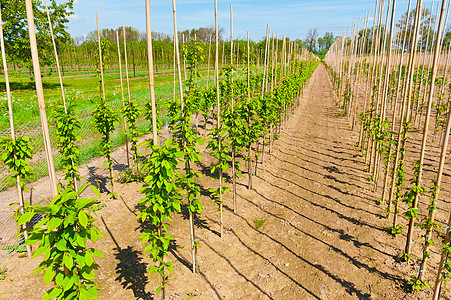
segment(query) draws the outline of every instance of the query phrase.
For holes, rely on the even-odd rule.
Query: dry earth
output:
[[[391,224],[384,216],[382,207],[376,205],[377,195],[371,192],[372,183],[368,183],[362,158],[358,156],[355,148],[358,132],[350,130],[347,119],[341,115],[324,66],[320,65],[313,75],[300,100],[300,105],[287,123],[279,139],[275,142],[272,154],[265,154],[253,182],[253,190],[247,190],[247,174],[238,181],[238,212],[233,214],[230,194],[226,195],[224,221],[226,230],[223,239],[219,237],[219,213],[204,192],[203,198],[205,210],[196,220],[199,249],[200,274],[191,274],[190,267],[189,226],[186,213],[177,214],[170,230],[175,240],[169,258],[177,265],[167,288],[167,299],[186,299],[191,295],[193,299],[427,299],[431,297],[430,289],[413,295],[405,288],[409,276],[417,272],[414,262],[402,263],[398,258],[406,238],[402,234],[395,238],[386,233],[385,228]],[[101,289],[100,299],[161,299],[153,294],[159,279],[145,274],[152,261],[142,252],[144,248],[138,237],[144,225],[136,221],[136,205],[140,197],[138,184],[118,184],[118,200],[107,200],[106,194],[102,200],[107,206],[98,212],[98,225],[106,237],[95,244],[107,257],[98,260],[101,268],[96,272]],[[0,282],[0,299],[39,299],[46,289],[41,277],[36,278],[29,273],[39,264],[39,258],[30,261],[26,258],[11,257],[2,267],[8,267],[7,278]],[[437,265],[438,251],[435,247],[426,278],[431,281]],[[199,179],[205,191],[218,184],[208,176]],[[203,163],[197,167],[204,173],[212,158],[205,152]],[[439,221],[444,222],[449,206],[447,201],[439,212]],[[415,259],[421,255],[420,239],[415,239]],[[254,221],[265,219],[264,224],[257,229]],[[443,295],[449,300],[450,294],[447,284]]]

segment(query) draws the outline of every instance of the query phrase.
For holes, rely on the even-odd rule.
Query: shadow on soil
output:
[[[148,282],[147,264],[143,262],[143,255],[141,251],[134,250],[132,246],[127,246],[127,248],[121,248],[112,234],[102,216],[101,218],[102,222],[116,247],[114,250],[114,257],[118,262],[116,269],[118,276],[115,280],[120,282],[123,288],[132,290],[134,295],[137,299],[150,300],[154,300],[153,294],[146,292],[145,288]]]

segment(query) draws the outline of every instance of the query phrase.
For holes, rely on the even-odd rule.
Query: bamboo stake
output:
[[[56,45],[56,43],[54,37],[53,28],[50,17],[47,1],[45,1],[46,12],[48,20],[52,41],[55,59],[57,67],[58,74],[60,85],[63,103],[64,111],[66,115],[67,113],[67,109],[65,95],[62,78],[61,74],[60,67]],[[77,191],[77,184],[75,179],[73,183],[74,186],[74,190]],[[73,159],[71,159],[71,164],[73,165],[75,164]]]
[[[99,57],[100,64],[101,80],[102,100],[105,107],[106,107],[106,98],[105,93],[104,76],[103,63],[101,45],[99,22],[98,14],[96,14],[97,28],[98,45]],[[115,194],[115,184],[113,175],[113,168],[109,170],[112,187],[112,193]]]
[[[444,15],[446,3],[446,0],[442,0],[442,4],[437,34],[437,40],[434,51],[434,58],[432,68],[432,75],[429,90],[428,104],[427,109],[425,121],[423,131],[423,136],[422,141],[419,162],[418,160],[419,168],[415,184],[416,187],[414,191],[415,195],[414,201],[412,203],[411,209],[414,210],[418,209],[418,205],[419,197],[418,189],[422,181],[422,177],[423,173],[425,152],[427,141],[427,136],[429,127],[430,117],[431,112],[432,108],[433,96],[435,84],[435,80],[437,73],[439,58],[441,47],[440,37],[442,32],[442,27],[444,20]],[[405,249],[406,254],[410,255],[413,236],[414,223],[415,219],[414,217],[411,217],[409,221],[409,225],[406,244]]]
[[[265,52],[263,76],[262,88],[261,92],[261,96],[263,99],[265,89],[266,75],[266,61],[268,53],[267,52],[267,48],[269,37],[270,28],[269,30],[269,24],[267,24],[266,39]]]
[[[250,83],[250,60],[249,31],[247,31],[247,95],[249,102],[251,98]],[[249,142],[248,157],[248,189],[252,189],[252,146],[251,142]],[[250,118],[249,116],[248,121],[249,127],[250,125]]]
[[[427,140],[427,133],[432,103],[435,77],[437,72],[438,60],[441,48],[441,39],[440,39],[444,17],[445,8],[447,0],[442,0],[440,19],[437,32],[437,37],[436,46],[434,52],[434,59],[432,69],[432,76],[426,117],[423,134],[422,147],[420,155],[420,168],[418,175],[419,180],[415,181],[418,187],[423,170],[424,153]],[[438,202],[438,196],[440,189],[449,138],[449,132],[451,124],[451,114],[450,112],[440,159],[439,168],[435,184],[437,188],[434,192],[434,207],[429,209],[429,214],[428,223],[433,224],[435,217],[435,207]],[[427,267],[426,263],[429,256],[430,238],[434,227],[432,226],[426,230],[423,258],[417,279],[423,281],[425,272]],[[406,245],[406,252],[411,250],[409,242],[412,240],[412,232],[409,231],[408,242]],[[418,201],[418,193],[416,193],[414,203],[411,207],[416,208]],[[409,230],[414,231],[410,227],[410,222],[409,225]],[[409,221],[413,224],[413,218]]]
[[[127,88],[128,100],[128,104],[131,105],[131,95],[130,86],[129,73],[128,64],[127,45],[125,29],[125,22],[123,22],[123,32],[124,50],[125,68],[126,78]],[[129,149],[128,140],[127,127],[125,123],[124,122],[124,127],[126,140],[126,144],[127,162],[128,167],[130,167],[129,158]],[[121,79],[121,83],[122,85],[122,81]]]
[[[7,94],[8,110],[10,123],[11,137],[14,140],[16,140],[15,133],[13,113],[12,103],[8,69],[6,57],[6,53],[5,49],[3,29],[2,10],[0,6],[0,38],[2,58],[3,67],[5,79],[6,89]],[[20,211],[22,215],[25,213],[23,192],[20,175],[16,175],[16,185],[19,199]],[[32,258],[33,252],[32,254],[32,249],[31,245],[26,245],[27,252],[28,258]],[[24,235],[26,241],[28,238],[28,231],[24,230]],[[26,230],[26,225],[24,223],[21,227]]]
[[[175,0],[172,0],[173,8],[173,13],[174,33],[174,40],[175,48],[176,62],[178,74],[179,86],[181,108],[182,112],[184,107],[183,94],[183,87],[180,62],[180,56],[178,38],[177,24],[176,11],[176,7]],[[186,77],[186,73],[185,71],[185,75]]]
[[[119,36],[119,34],[117,30],[116,33],[117,42],[118,54],[119,65],[120,77],[120,85],[121,89],[122,105],[123,109],[125,106],[124,89],[123,85],[122,66],[120,49]],[[124,129],[126,141],[126,151],[127,167],[130,168],[129,153],[128,148],[128,144],[127,125],[127,121],[125,115],[123,118],[124,125]]]
[[[434,289],[434,293],[433,300],[438,300],[440,296],[442,279],[444,266],[445,262],[448,258],[448,254],[447,251],[442,251],[441,259],[439,265],[439,267],[437,271],[436,279]],[[446,233],[444,237],[444,245],[450,245],[451,225],[451,211],[450,213],[448,223],[446,227],[447,228]]]
[[[232,188],[233,206],[233,210],[235,214],[237,211],[237,201],[236,180],[236,161],[235,152],[236,150],[234,145],[232,145]],[[231,34],[230,39],[231,37],[230,59],[230,64],[233,70],[233,13],[232,6],[230,6],[230,22]],[[233,114],[234,108],[234,98],[232,94],[231,101],[231,108]],[[231,82],[233,82],[233,71],[230,72],[232,72]]]
[[[408,75],[406,79],[407,80],[403,97],[402,107],[401,111],[400,124],[398,132],[398,136],[397,147],[395,154],[395,160],[393,169],[395,173],[398,168],[398,163],[403,163],[404,156],[400,153],[402,148],[404,148],[403,138],[407,133],[403,125],[407,123],[407,117],[409,114],[409,108],[411,100],[412,85],[414,72],[414,64],[417,47],[415,46],[417,42],[418,38],[419,26],[421,16],[422,0],[417,1],[416,17],[415,15],[413,38],[412,45],[410,50],[410,54],[408,68]],[[399,206],[398,194],[397,199],[394,210],[393,215],[393,228],[397,228],[398,204]],[[395,176],[393,176],[391,188],[389,196],[389,203],[393,202],[392,201],[393,193],[395,186],[394,182],[395,180]]]
[[[385,120],[388,92],[389,82],[391,70],[392,56],[392,44],[394,28],[394,20],[396,9],[396,0],[393,0],[391,17],[390,24],[390,31],[388,41],[388,52],[386,56],[385,71],[385,78],[383,86],[381,102],[381,110],[380,115],[381,117],[380,119],[383,123]],[[374,191],[377,192],[380,163],[382,153],[379,150],[376,159],[376,164],[375,173],[373,173],[374,183]],[[387,21],[386,25],[387,27],[389,15],[387,10]],[[388,9],[390,9],[390,0],[389,5]],[[385,49],[385,44],[383,48]]]
[[[48,20],[51,36],[53,47],[55,59],[56,64],[59,77],[60,86],[62,95],[63,104],[65,113],[67,114],[66,102],[65,95],[60,68],[58,55],[55,41],[54,37],[53,28],[51,21],[49,12],[47,4],[47,1],[45,1],[46,12]]]
[[[209,41],[209,49],[208,54],[207,71],[207,89],[209,86],[210,70],[211,53],[211,36],[210,34]]]
[[[401,52],[398,73],[397,88],[396,86],[394,101],[394,109],[392,119],[392,124],[391,131],[394,132],[396,123],[396,110],[401,84],[401,77],[403,61],[404,51],[407,35],[407,28],[410,23],[410,16],[411,0],[409,0],[408,9],[406,19],[406,29],[404,33],[403,38],[402,46],[400,52]],[[380,204],[385,202],[386,195],[389,191],[387,185],[390,172],[390,164],[388,164],[386,170],[384,180],[382,198]],[[391,156],[393,153],[390,146],[390,150],[388,154],[388,161],[391,162]],[[387,210],[388,212],[391,211],[391,200],[389,200]],[[394,182],[394,174],[395,170],[393,167],[392,171],[392,185]],[[393,136],[390,142],[393,143]]]
[[[216,49],[215,54],[215,76],[216,86],[217,108],[217,119],[218,139],[218,143],[219,151],[221,151],[221,140],[220,131],[221,127],[220,122],[220,98],[219,75],[219,40],[218,19],[217,4],[217,0],[215,0],[215,45]],[[222,176],[223,178],[222,170],[219,170],[219,191],[220,213],[220,234],[221,240],[223,237],[223,212],[222,189]]]
[[[46,113],[45,99],[44,97],[41,73],[36,38],[33,11],[32,0],[25,0],[26,7],[27,19],[29,35],[33,66],[37,96],[39,107],[43,137],[47,161],[49,175],[50,185],[53,197],[54,197],[58,194],[57,187],[57,180],[54,166],[52,149],[50,140],[47,116]]]
[[[151,101],[152,119],[153,141],[153,145],[158,145],[158,138],[156,108],[155,92],[154,73],[153,67],[154,65],[153,57],[152,34],[151,27],[150,4],[150,0],[146,0],[146,25],[147,45],[148,63],[149,81],[150,97]],[[175,19],[175,0],[173,0],[174,8],[174,21]],[[176,29],[176,22],[175,27]]]

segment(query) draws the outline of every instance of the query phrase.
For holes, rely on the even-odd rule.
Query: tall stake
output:
[[[217,4],[217,0],[215,0],[215,49],[216,47],[215,56],[215,76],[216,86],[217,108],[217,121],[218,137],[218,141],[219,153],[221,150],[221,135],[220,131],[221,127],[220,122],[220,98],[219,75],[219,40],[218,19]],[[220,213],[220,233],[221,239],[223,236],[223,214],[222,191],[222,178],[223,176],[221,168],[219,171],[219,191]]]
[[[129,75],[128,62],[127,45],[125,27],[125,22],[123,22],[123,26],[122,27],[123,31],[124,51],[125,69],[127,88],[128,100],[128,104],[131,105],[131,99],[130,82]],[[127,126],[124,125],[126,141],[127,162],[127,163],[129,167],[129,147],[128,143]]]
[[[5,46],[4,41],[3,28],[3,24],[1,10],[0,6],[0,38],[2,58],[6,87],[7,94],[8,108],[10,124],[11,136],[12,139],[15,140],[15,134],[13,113],[12,106],[10,86],[8,68],[7,64]],[[16,177],[16,184],[18,195],[21,215],[25,213],[24,205],[23,192],[21,183],[21,179],[18,174]],[[32,258],[32,250],[31,245],[26,245],[27,253],[29,258]],[[28,232],[25,230],[24,235],[25,239],[28,239]],[[21,228],[25,229],[25,224]]]
[[[54,52],[55,59],[57,67],[60,85],[62,96],[64,110],[67,115],[67,110],[66,103],[65,94],[60,68],[57,49],[56,47],[56,43],[54,37],[53,29],[47,4],[47,1],[45,1],[46,12],[48,20],[51,35]],[[77,191],[77,185],[76,178],[73,183],[75,191],[76,189]],[[71,157],[71,164],[74,165],[75,163],[73,159]]]
[[[415,188],[414,190],[415,196],[411,206],[411,211],[418,209],[418,205],[419,195],[418,191],[420,184],[422,180],[425,153],[430,117],[432,106],[434,91],[435,81],[439,60],[441,45],[440,37],[442,32],[442,28],[444,20],[444,15],[446,3],[447,0],[442,0],[442,6],[440,15],[439,26],[437,32],[437,40],[435,46],[434,53],[434,57],[432,69],[432,75],[429,89],[428,102],[426,117],[423,130],[423,135],[421,147],[420,156],[418,163],[418,168],[417,177],[415,181]],[[410,255],[413,236],[414,223],[416,218],[412,215],[409,220],[409,225],[406,244],[405,249],[406,254]]]
[[[43,90],[42,80],[37,46],[33,11],[32,0],[25,0],[26,8],[28,28],[30,43],[32,58],[35,82],[39,107],[43,137],[47,161],[49,175],[50,185],[53,197],[54,197],[58,194],[57,187],[57,180],[55,171],[53,158],[48,126],[48,122],[46,112],[45,100]]]
[[[100,34],[99,23],[98,14],[96,14],[97,26],[98,47],[99,53],[100,70],[101,76],[101,82],[102,98],[103,104],[106,108],[106,98],[105,93],[104,76],[103,63],[102,54],[101,43]],[[112,193],[114,196],[115,192],[115,184],[113,176],[113,170],[110,166],[110,168],[108,168],[110,173],[110,178],[112,186]],[[110,161],[110,157],[108,157],[109,162]]]
[[[209,49],[208,54],[207,71],[207,88],[209,87],[210,71],[211,52],[211,38],[212,38],[210,34],[209,41]],[[205,128],[206,130],[206,126],[205,124]],[[206,120],[205,121],[206,123]]]
[[[117,44],[118,51],[118,55],[120,79],[121,94],[122,100],[122,106],[124,109],[125,105],[124,90],[123,83],[122,66],[120,48],[119,38],[119,34],[117,30],[116,32]],[[127,167],[130,168],[129,152],[128,145],[127,123],[127,121],[125,116],[124,114],[123,120],[124,124],[124,128],[125,138],[126,139],[125,143],[126,147],[126,151]],[[125,31],[124,34],[125,36]]]
[[[179,86],[181,108],[182,112],[184,107],[183,94],[183,87],[180,62],[179,42],[178,41],[177,21],[176,14],[176,5],[175,0],[172,0],[173,8],[173,13],[174,33],[174,40],[175,48],[176,62],[178,74]],[[186,76],[186,71],[185,74]]]
[[[153,140],[153,145],[158,145],[157,119],[156,114],[155,86],[154,81],[153,58],[152,35],[151,29],[150,6],[150,0],[146,0],[146,24],[147,46],[148,62],[149,82],[150,96],[151,100],[152,118]],[[175,0],[173,0],[174,10],[174,21],[175,19]]]
[[[53,28],[51,21],[49,12],[47,4],[47,1],[45,1],[46,12],[48,20],[52,41],[55,59],[57,69],[59,78],[60,85],[62,96],[63,104],[65,112],[66,114],[67,112],[66,103],[64,87],[63,86],[62,78],[61,74],[59,61],[58,54],[54,37]]]
[[[233,205],[233,209],[236,214],[237,211],[237,201],[236,180],[236,170],[235,145],[232,144],[232,189]],[[230,60],[230,64],[232,68],[233,66],[233,13],[232,6],[230,6],[230,15],[231,37],[231,41]],[[231,106],[232,114],[234,111],[234,101],[233,92],[232,90],[231,97]],[[231,71],[231,80],[233,83],[233,71]]]

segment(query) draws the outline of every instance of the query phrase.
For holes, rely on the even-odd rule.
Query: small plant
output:
[[[417,279],[415,275],[413,275],[412,274],[411,279],[408,283],[408,284],[414,292],[415,291],[419,291],[423,289],[424,287],[429,288],[430,288],[429,284],[426,282],[422,280]]]
[[[196,291],[196,292],[189,292],[187,295],[187,296],[186,300],[189,300],[197,296],[198,296],[197,292],[197,288]]]
[[[138,169],[138,167],[134,168],[132,168],[122,171],[119,172],[117,176],[117,180],[122,183],[139,182],[143,182],[145,178],[148,175],[142,169]]]
[[[388,228],[387,227],[387,232],[388,232],[392,235],[396,237],[398,234],[402,233],[404,229],[402,225],[398,224],[396,226],[392,226]]]
[[[2,269],[0,269],[0,281],[3,281],[6,277],[7,273],[7,269],[6,267]]]
[[[27,251],[26,246],[18,244],[17,245],[13,245],[5,246],[1,249],[6,250],[7,250],[7,254],[10,254],[14,252],[21,253],[25,252]]]
[[[261,228],[262,226],[264,230],[266,227],[265,223],[267,219],[266,218],[260,219],[256,219],[258,218],[254,219],[254,223],[257,229]]]

